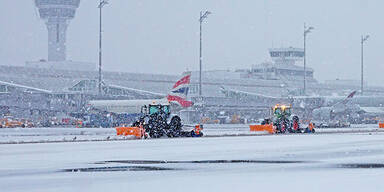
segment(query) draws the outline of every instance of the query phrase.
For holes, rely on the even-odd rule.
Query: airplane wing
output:
[[[38,92],[45,93],[49,94],[53,92],[49,90],[41,89],[37,88],[23,85],[19,84],[13,83],[2,81],[0,81],[0,85],[11,86],[9,87],[14,87],[22,89],[29,91],[34,91]]]

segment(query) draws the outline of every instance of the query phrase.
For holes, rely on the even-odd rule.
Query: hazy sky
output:
[[[103,9],[104,35],[104,70],[117,71],[172,74],[179,74],[186,69],[198,70],[199,30],[198,18],[200,10],[209,10],[213,13],[204,25],[204,70],[248,68],[253,64],[258,64],[269,59],[267,48],[289,46],[302,47],[303,41],[302,35],[304,22],[316,28],[308,37],[308,66],[315,69],[315,77],[320,80],[340,78],[345,79],[360,79],[360,38],[363,33],[371,36],[365,47],[366,78],[371,85],[383,83],[384,39],[384,1],[379,0],[239,0],[110,0],[110,4]],[[47,32],[44,22],[39,17],[33,0],[0,0],[0,65],[24,65],[25,61],[36,60],[47,57]],[[67,59],[79,61],[87,61],[97,63],[98,49],[98,0],[81,0],[76,16],[70,23],[67,34]]]

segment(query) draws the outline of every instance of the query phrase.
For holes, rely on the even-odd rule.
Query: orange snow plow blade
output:
[[[140,127],[116,127],[117,135],[121,135],[125,136],[132,135],[136,137],[137,138],[141,138],[143,137],[145,133],[144,128]]]
[[[250,129],[250,131],[265,131],[269,133],[270,134],[274,134],[275,132],[274,127],[273,129],[273,125],[266,124],[268,125],[249,125]]]
[[[379,123],[379,128],[384,128],[384,123]]]

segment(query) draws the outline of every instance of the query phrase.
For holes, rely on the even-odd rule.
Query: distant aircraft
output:
[[[171,103],[179,106],[183,108],[189,107],[193,105],[192,101],[188,101],[187,98],[189,88],[191,73],[186,73],[181,79],[176,82],[170,91],[168,95],[135,89],[131,89],[138,92],[144,92],[148,95],[153,95],[154,98],[163,97],[160,99],[153,99],[131,100],[93,100],[89,101],[89,107],[102,111],[106,111],[120,114],[122,113],[133,114],[140,113],[142,106],[152,104],[158,104],[167,105]]]
[[[278,103],[283,104],[291,104],[297,114],[301,114],[303,119],[317,120],[316,125],[325,124],[329,126],[344,126],[339,124],[350,122],[362,122],[362,121],[366,114],[372,115],[383,116],[384,112],[384,96],[356,96],[357,91],[354,91],[346,97],[336,96],[301,96],[279,97],[273,97],[260,94],[228,89],[221,87],[221,92],[227,96],[246,100],[249,99],[262,103],[266,106],[272,106]]]
[[[355,91],[348,95],[348,97],[341,101],[331,106],[326,106],[315,109],[312,111],[312,115],[315,119],[329,122],[335,120],[337,116],[338,117],[340,118],[345,117],[346,113],[347,114],[357,113],[361,111],[360,106],[351,102],[353,97],[356,93],[356,91]]]
[[[350,103],[352,99],[356,93],[356,90],[349,94],[347,98],[343,97],[327,96],[304,96],[282,97],[276,97],[268,96],[260,94],[241,91],[236,90],[228,89],[221,87],[221,92],[228,97],[235,97],[245,99],[251,99],[258,100],[272,106],[279,103],[282,104],[291,104],[294,108],[303,110],[310,113],[317,110],[317,112],[322,111],[332,111],[335,113],[339,113],[346,110],[352,108]],[[354,109],[357,106],[353,106]]]

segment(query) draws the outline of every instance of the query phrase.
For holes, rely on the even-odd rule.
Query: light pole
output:
[[[98,91],[99,97],[102,93],[102,74],[101,70],[102,62],[102,9],[107,3],[108,5],[108,0],[100,0],[98,7],[100,11],[99,16],[99,64],[98,85]]]
[[[362,35],[361,38],[361,95],[363,95],[364,77],[364,66],[363,68],[364,64],[364,42],[368,40],[369,36],[370,35]]]
[[[311,32],[314,28],[315,27],[308,27],[307,29],[305,22],[304,25],[304,34],[303,32],[304,38],[304,83],[303,94],[306,95],[306,38],[307,34]]]
[[[202,94],[202,24],[204,20],[204,18],[205,20],[210,13],[211,15],[211,12],[207,11],[204,12],[204,14],[201,10],[199,19],[200,27],[200,48],[199,65],[199,95],[201,100]]]

